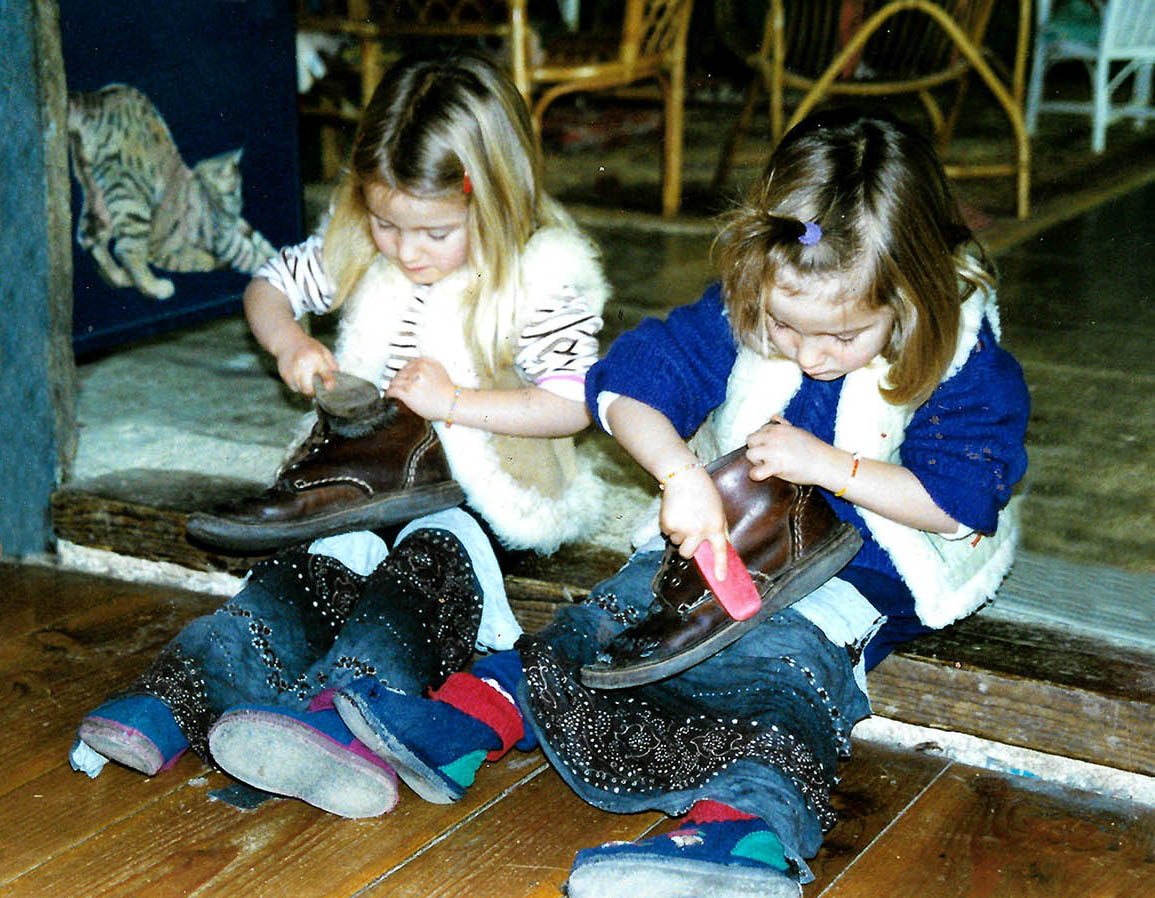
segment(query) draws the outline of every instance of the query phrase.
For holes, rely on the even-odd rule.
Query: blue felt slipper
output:
[[[708,895],[729,898],[800,898],[800,882],[787,872],[791,866],[785,859],[779,840],[760,819],[684,824],[675,831],[634,842],[613,842],[578,852],[565,890],[569,898],[611,898],[618,895],[633,898],[703,898]]]
[[[179,728],[169,707],[153,696],[141,694],[114,699],[104,703],[84,717],[79,726],[77,735],[82,742],[99,754],[149,776],[153,775],[173,765],[188,747],[189,743]]]
[[[373,678],[360,678],[334,696],[334,705],[349,728],[371,751],[391,764],[400,778],[424,799],[433,803],[446,804],[459,800],[473,781],[488,752],[501,748],[501,741],[490,727],[446,703],[389,689]]]
[[[309,711],[294,711],[279,707],[243,706],[229,710],[214,724],[209,734],[209,748],[214,760],[230,775],[264,791],[297,798],[323,810],[348,818],[376,817],[391,811],[398,799],[397,779],[392,769],[355,738],[332,707]]]

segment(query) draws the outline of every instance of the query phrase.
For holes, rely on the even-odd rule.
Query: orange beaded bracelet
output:
[[[455,386],[454,389],[454,394],[445,421],[445,428],[448,429],[452,427],[453,423],[453,416],[460,396],[462,392],[462,388]]]
[[[666,486],[675,476],[688,470],[702,467],[701,462],[695,461],[686,464],[670,472],[660,479],[658,484],[660,490],[665,490]]]
[[[852,456],[852,467],[846,483],[843,488],[834,494],[835,497],[842,497],[847,491],[858,471],[861,460],[861,455],[855,451]]]

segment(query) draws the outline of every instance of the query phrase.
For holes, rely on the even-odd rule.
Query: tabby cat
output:
[[[131,85],[111,83],[91,93],[69,93],[67,123],[74,174],[82,189],[83,203],[77,230],[77,242],[90,252],[102,277],[115,287],[133,287],[155,299],[168,299],[174,292],[172,281],[154,276],[149,266],[173,272],[202,272],[227,267],[251,275],[276,249],[240,215],[242,206],[241,149],[200,161],[190,170],[182,160],[164,119],[147,97]]]

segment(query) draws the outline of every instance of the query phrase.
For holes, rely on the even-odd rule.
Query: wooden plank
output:
[[[1155,866],[1152,855],[1155,812],[1096,797],[1036,785],[1027,780],[956,766],[939,779],[830,886],[812,894],[824,898],[965,898],[1055,898],[1059,896],[1094,896],[1098,898],[1132,898],[1155,894]]]
[[[838,823],[828,832],[818,855],[809,862],[816,881],[807,886],[807,894],[816,893],[836,879],[849,864],[888,826],[903,813],[907,806],[950,766],[947,760],[915,752],[886,748],[854,740],[851,757],[839,770],[839,784],[832,793],[832,802],[838,815]]]
[[[258,485],[227,482],[222,486],[219,478],[180,476],[180,472],[140,472],[128,471],[71,485],[54,493],[52,500],[53,530],[59,539],[146,560],[170,562],[195,570],[244,574],[258,556],[242,557],[229,556],[197,546],[189,541],[185,531],[188,515],[194,509],[208,507],[227,498],[251,495],[259,489]],[[175,479],[169,492],[169,475]]]
[[[269,553],[235,553],[216,551],[190,542],[184,531],[190,512],[260,492],[261,484],[184,472],[141,470],[127,470],[71,484],[53,494],[52,509],[54,530],[58,538],[80,545],[147,560],[172,562],[197,571],[221,571],[241,576],[257,561]],[[533,552],[507,553],[502,566],[513,579],[511,590],[526,598],[559,601],[585,595],[593,585],[615,572],[627,556],[593,545],[570,545],[547,557]]]
[[[144,652],[156,651],[190,619],[213,610],[220,604],[220,597],[154,586],[143,589],[134,585],[105,581],[116,586],[108,589],[103,585],[92,591],[85,590],[86,602],[73,602],[73,610],[24,635],[7,640],[0,647],[0,671],[25,692],[34,681],[53,685],[79,678],[94,668],[107,668],[118,659]],[[0,706],[0,716],[8,710]]]
[[[608,841],[635,839],[666,818],[656,813],[621,815],[601,811],[580,800],[550,767],[478,816],[467,820],[420,856],[375,881],[363,894],[365,898],[429,898],[468,895],[478,898],[557,898],[578,850]]]
[[[974,670],[987,670],[1031,680],[1039,680],[1127,700],[1155,703],[1155,655],[1145,651],[1109,645],[1097,639],[1056,628],[997,619],[979,614],[949,627],[923,636],[903,648],[902,653],[909,657],[950,663]]]
[[[40,750],[50,755],[55,765],[35,778],[0,795],[0,816],[7,824],[0,829],[0,883],[8,882],[120,820],[137,815],[150,806],[167,800],[172,805],[171,793],[188,789],[213,772],[194,756],[186,755],[170,770],[151,778],[116,764],[109,764],[95,780],[71,769],[66,763],[67,745],[57,738],[40,743]],[[215,774],[214,784],[224,785],[223,775]],[[84,889],[78,889],[77,895],[85,894]]]
[[[999,645],[996,636],[1001,627],[973,624],[914,644],[907,652],[889,657],[869,675],[874,712],[906,722],[964,733],[1147,775],[1155,774],[1155,718],[1152,712],[1151,665],[1116,648],[1113,655],[1071,651],[1060,635],[1040,631],[1019,634],[1024,641]]]
[[[271,800],[250,813],[210,799],[208,792],[229,782],[221,773],[180,779],[180,786],[123,817],[113,789],[111,798],[99,781],[84,784],[108,801],[77,801],[68,831],[57,836],[47,815],[8,817],[0,843],[5,858],[11,849],[21,860],[4,866],[20,872],[0,886],[0,894],[47,898],[211,895],[218,898],[290,895],[299,898],[353,895],[391,869],[420,854],[427,845],[533,775],[545,763],[539,753],[514,756],[501,765],[487,765],[463,800],[450,806],[428,804],[405,789],[397,810],[383,817],[358,821],[342,819],[295,800]],[[21,827],[36,827],[34,849],[22,850],[20,842]],[[44,785],[60,806],[62,785],[47,776]],[[148,781],[138,776],[142,789]]]
[[[6,701],[0,703],[0,730],[5,734],[0,746],[0,794],[15,790],[65,760],[81,717],[114,692],[126,688],[189,619],[216,608],[220,598],[153,587],[149,591],[138,586],[88,577],[69,577],[62,581],[85,596],[72,602],[76,610],[38,630],[0,644],[0,674],[4,676]]]
[[[0,564],[0,641],[7,641],[46,628],[72,613],[125,596],[146,597],[156,592],[156,587],[97,577],[45,565],[20,563],[4,560]],[[195,595],[181,590],[169,590],[174,594]]]

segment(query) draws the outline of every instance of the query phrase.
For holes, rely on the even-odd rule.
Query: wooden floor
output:
[[[631,839],[669,822],[657,814],[620,816],[597,811],[578,800],[535,751],[486,766],[462,803],[432,806],[406,790],[394,813],[372,821],[345,821],[293,800],[272,800],[246,812],[211,797],[211,791],[230,785],[228,778],[187,755],[171,770],[150,779],[111,763],[96,780],[70,770],[66,757],[78,719],[110,692],[127,685],[185,620],[214,608],[219,599],[33,566],[0,563],[0,663],[7,696],[0,710],[0,895],[74,898],[104,896],[390,896],[461,896],[508,898],[558,896],[576,850],[609,839]],[[990,898],[1115,896],[1130,898],[1155,895],[1155,811],[952,764],[940,757],[859,745],[835,797],[841,819],[813,865],[818,880],[805,888],[805,898],[865,896]]]

